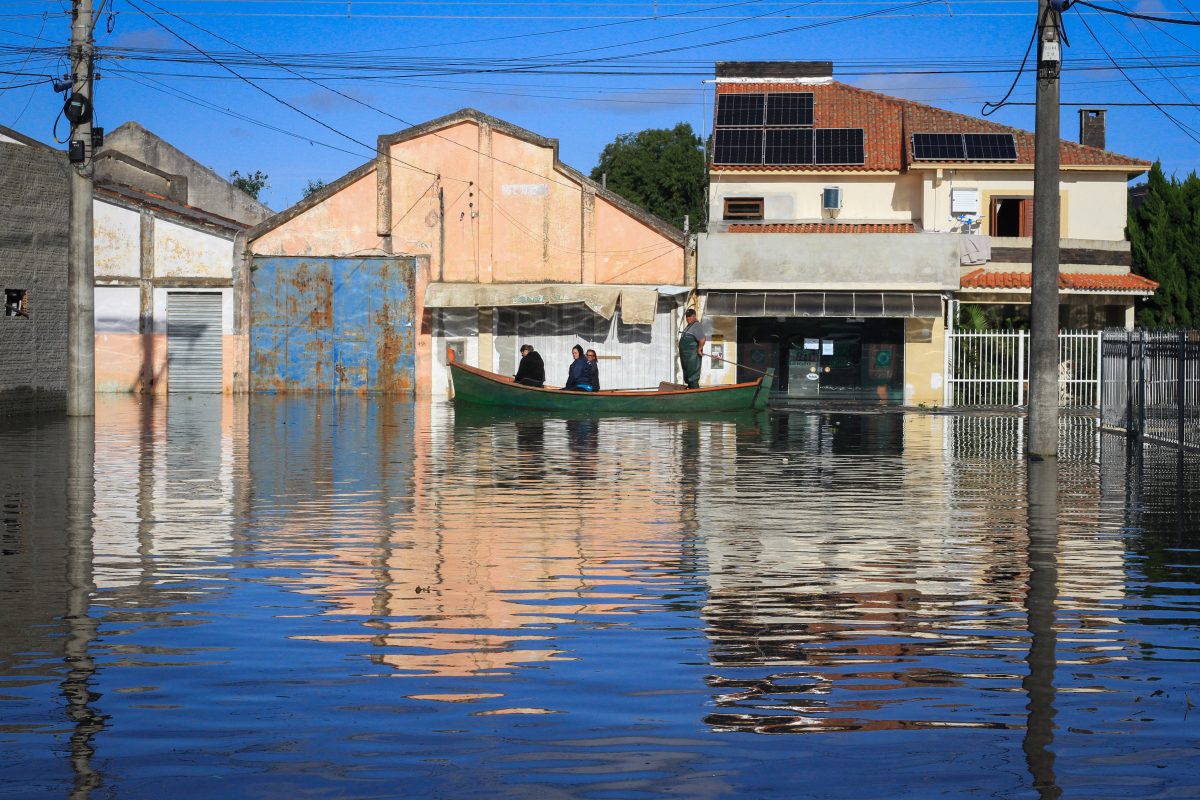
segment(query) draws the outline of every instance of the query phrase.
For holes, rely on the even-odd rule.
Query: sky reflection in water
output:
[[[1029,471],[1019,455],[1020,418],[999,416],[800,414],[740,418],[552,420],[463,414],[441,405],[322,399],[172,399],[170,405],[107,399],[90,422],[13,423],[0,431],[0,536],[0,796],[84,796],[621,797],[877,796],[1118,797],[1194,796],[1200,792],[1199,692],[1197,590],[1200,467],[1161,451],[1128,462],[1123,441],[1096,434],[1089,419],[1065,419],[1058,476]]]

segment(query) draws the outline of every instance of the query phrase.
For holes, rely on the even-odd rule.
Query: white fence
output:
[[[952,406],[1023,406],[1027,403],[1029,371],[1029,331],[955,331],[947,334],[945,404]],[[1080,331],[1059,332],[1059,406],[1064,407],[1099,407],[1100,353],[1100,332]]]

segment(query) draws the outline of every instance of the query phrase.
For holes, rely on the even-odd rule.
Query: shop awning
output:
[[[447,283],[429,283],[423,302],[426,308],[500,307],[541,305],[582,304],[606,319],[611,319],[620,303],[622,323],[648,325],[654,322],[661,289],[673,290],[681,287],[637,287],[582,284],[503,284]],[[677,293],[667,290],[668,295]]]
[[[937,294],[882,292],[755,292],[709,291],[704,316],[766,317],[781,316],[818,317],[915,317],[929,318],[942,316],[942,296]]]

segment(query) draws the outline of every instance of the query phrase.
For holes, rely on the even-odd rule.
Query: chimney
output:
[[[1079,142],[1086,146],[1105,149],[1106,143],[1105,115],[1107,110],[1100,108],[1081,108],[1079,112],[1080,118],[1080,125]]]

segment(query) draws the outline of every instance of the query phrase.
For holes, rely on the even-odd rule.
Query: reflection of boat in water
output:
[[[686,389],[660,387],[656,390],[614,390],[595,392],[568,391],[555,388],[536,388],[512,382],[510,378],[450,361],[455,405],[470,405],[574,414],[612,413],[617,414],[684,414],[760,410],[766,407],[773,379],[773,370],[755,381],[727,386]]]

